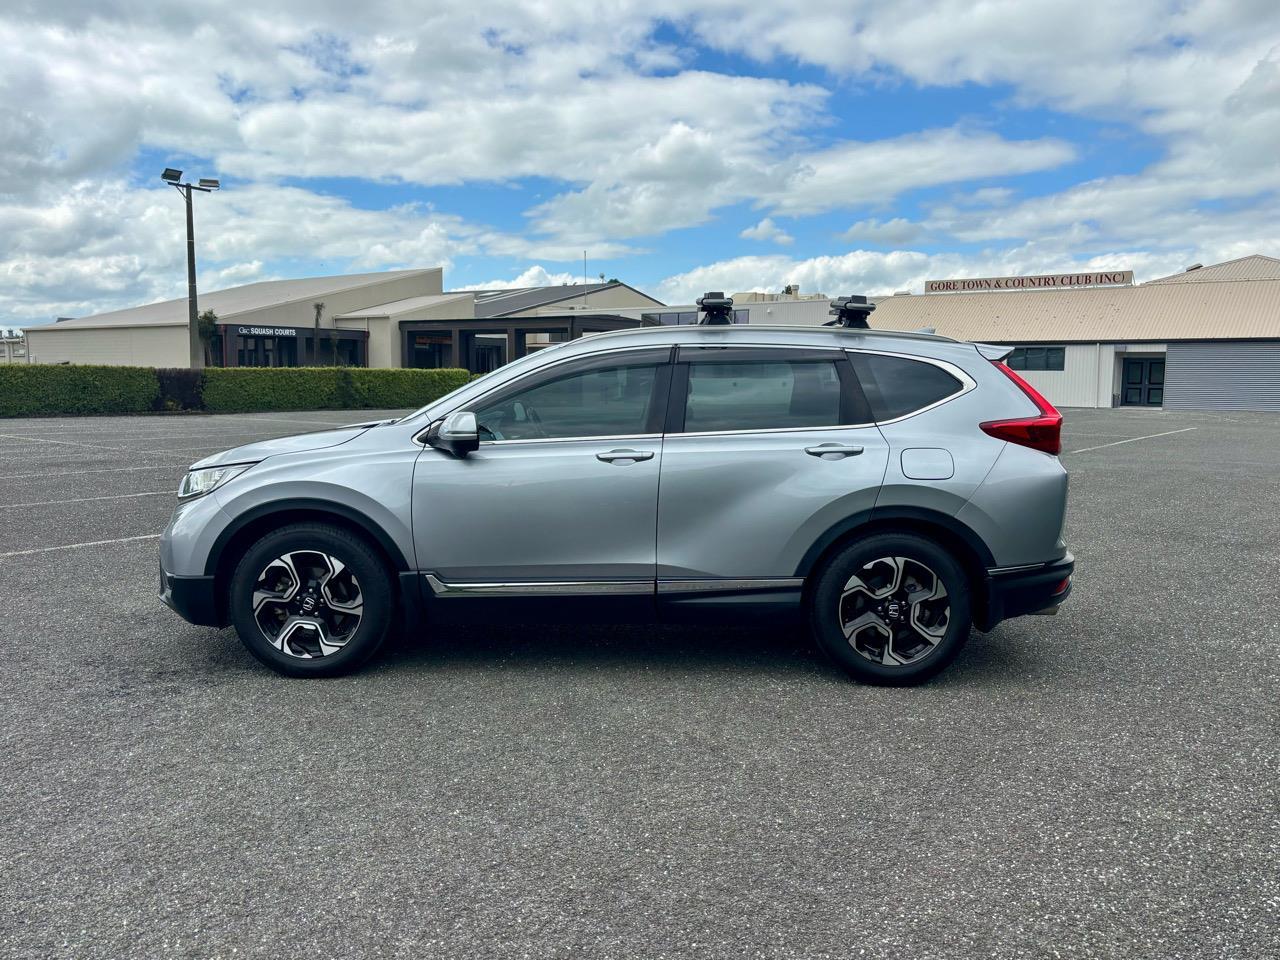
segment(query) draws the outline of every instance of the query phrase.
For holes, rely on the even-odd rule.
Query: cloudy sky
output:
[[[7,0],[0,24],[0,326],[40,323],[184,294],[181,200],[156,178],[166,164],[224,180],[224,193],[197,197],[201,283],[207,290],[260,279],[445,264],[447,286],[565,281],[587,273],[619,277],[672,303],[710,289],[779,289],[788,282],[831,294],[919,289],[926,278],[1108,267],[1134,269],[1141,279],[1253,252],[1280,254],[1280,11],[1277,0],[800,0],[778,5],[751,0],[540,0],[531,3],[285,0],[264,5],[121,0]]]

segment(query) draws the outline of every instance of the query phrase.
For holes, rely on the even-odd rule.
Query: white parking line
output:
[[[135,493],[128,494],[71,499],[36,502],[5,504],[6,508],[19,508],[82,503],[98,501],[114,500],[145,497],[161,495],[176,496],[176,490]]]
[[[1070,451],[1071,454],[1083,453],[1118,445],[1130,443],[1141,440],[1150,439],[1197,430],[1196,426],[1181,429],[1126,439]]]
[[[0,434],[0,438],[42,443],[64,445],[97,449],[112,450],[117,448],[95,444],[86,443],[81,441],[69,441],[57,440],[46,438],[28,437],[11,434]]]
[[[294,423],[302,423],[315,425],[340,427],[362,422],[368,422],[356,419],[342,421],[314,420],[294,418],[267,417],[247,416],[241,415],[242,419],[248,421]],[[353,411],[357,414],[362,411]]]
[[[172,469],[176,471],[184,470],[188,461],[184,458],[181,462],[170,464],[160,464],[148,466],[123,467],[115,468],[101,468],[68,472],[19,474],[15,475],[0,475],[0,481],[24,479],[37,479],[71,477],[77,477],[87,474],[96,474],[118,472],[153,471],[159,471]]]
[[[55,546],[5,552],[0,554],[0,558],[23,556],[48,552],[139,541],[159,539],[160,534],[151,534],[108,540],[85,542]]]

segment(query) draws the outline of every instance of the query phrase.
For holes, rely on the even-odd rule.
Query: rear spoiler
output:
[[[982,356],[987,359],[996,362],[1003,360],[1011,354],[1015,348],[1010,346],[995,345],[975,342],[973,345]]]

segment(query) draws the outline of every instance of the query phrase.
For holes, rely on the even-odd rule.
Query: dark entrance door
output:
[[[1165,362],[1163,358],[1156,359],[1140,358],[1124,358],[1124,376],[1122,400],[1123,405],[1161,406],[1163,402],[1164,372]]]

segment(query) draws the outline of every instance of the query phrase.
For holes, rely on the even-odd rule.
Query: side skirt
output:
[[[601,581],[565,581],[460,583],[443,581],[433,573],[403,574],[402,594],[417,592],[421,598],[423,618],[440,623],[608,623],[791,621],[800,614],[803,585],[802,578],[727,580]],[[407,582],[411,576],[416,582],[416,592]]]

